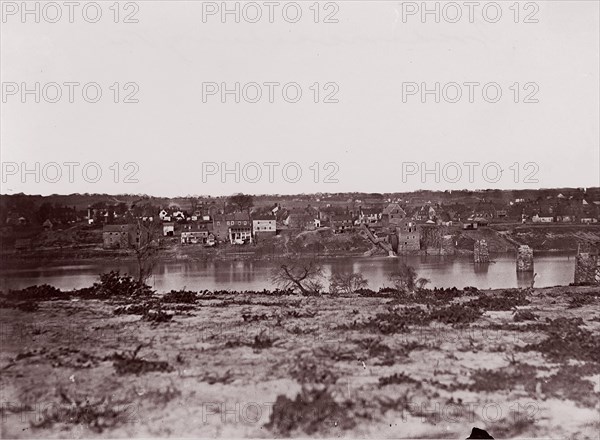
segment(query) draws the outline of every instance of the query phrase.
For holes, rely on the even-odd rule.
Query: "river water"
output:
[[[470,256],[404,256],[396,258],[382,257],[349,257],[321,260],[326,276],[333,271],[350,271],[362,274],[369,282],[369,287],[375,290],[389,284],[388,277],[401,262],[412,265],[420,276],[432,280],[428,287],[459,287],[472,286],[480,288],[500,288],[523,287],[530,285],[533,274],[517,275],[514,255],[491,256],[493,262],[485,265],[475,265]],[[184,288],[191,290],[255,290],[270,289],[274,287],[269,280],[269,275],[277,265],[276,261],[263,260],[257,261],[242,260],[206,262],[174,261],[158,263],[149,282],[158,291],[178,290]],[[49,284],[65,290],[89,286],[98,279],[98,274],[112,270],[135,274],[136,263],[112,262],[86,263],[38,268],[34,266],[0,270],[0,290],[17,289],[37,284]],[[540,253],[535,256],[536,287],[566,285],[573,281],[575,256],[571,253]]]

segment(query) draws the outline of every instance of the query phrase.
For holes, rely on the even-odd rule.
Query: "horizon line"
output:
[[[238,192],[217,195],[205,194],[169,195],[156,195],[144,193],[91,193],[85,192],[65,193],[37,194],[21,192],[15,193],[8,193],[0,192],[0,196],[13,196],[22,195],[34,197],[73,196],[132,196],[148,198],[167,198],[172,199],[196,197],[201,198],[214,198],[229,197],[240,194],[249,195],[255,197],[283,197],[308,196],[355,195],[353,194],[376,195],[411,194],[424,192],[444,194],[454,192],[462,192],[477,193],[494,191],[507,192],[536,191],[561,190],[577,190],[586,192],[589,190],[600,190],[600,184],[599,186],[583,187],[547,187],[520,189],[514,188],[502,189],[498,188],[460,189],[440,189],[436,190],[430,189],[421,189],[406,191],[381,192],[357,191],[329,192],[318,192],[296,193],[285,194],[281,193],[262,193],[258,194],[254,193]]]

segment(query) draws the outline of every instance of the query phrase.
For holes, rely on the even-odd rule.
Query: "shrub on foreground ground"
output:
[[[198,298],[197,292],[184,290],[174,291],[176,290],[172,290],[165,294],[162,298],[162,302],[167,303],[177,303],[194,304],[197,302]]]
[[[569,293],[570,299],[568,307],[569,309],[582,307],[588,305],[590,305],[597,301],[599,297],[599,293],[597,292],[583,293],[579,292],[577,293]]]
[[[124,297],[150,297],[155,292],[148,286],[139,282],[129,275],[122,275],[117,271],[112,271],[100,275],[100,281],[95,283],[90,287],[68,291],[63,291],[51,285],[36,285],[17,290],[10,290],[4,296],[6,300],[2,303],[4,307],[12,307],[11,303],[18,301],[28,301],[32,302],[56,300],[67,300],[75,297],[85,299],[104,299]]]
[[[19,310],[25,312],[34,312],[38,310],[39,306],[37,302],[27,301],[0,301],[0,308],[6,308]]]
[[[150,346],[152,342],[148,344],[141,344],[134,350],[130,352],[116,353],[109,357],[113,362],[113,365],[117,374],[121,375],[130,374],[138,375],[156,371],[163,372],[168,372],[173,371],[173,367],[171,367],[167,361],[150,361],[136,357],[138,353],[144,346]]]
[[[332,371],[332,366],[328,363],[320,359],[317,361],[302,356],[298,356],[295,361],[294,365],[290,372],[290,376],[302,384],[320,384],[331,385],[335,384],[338,378],[336,374]]]
[[[303,433],[309,435],[318,434],[330,435],[334,431],[353,429],[356,423],[351,413],[352,403],[347,401],[341,404],[337,403],[328,389],[308,389],[304,387],[293,401],[284,395],[279,395],[273,405],[270,419],[265,427],[278,435],[289,436],[294,433]]]
[[[149,286],[136,280],[132,277],[128,275],[121,275],[119,271],[112,271],[100,275],[100,282],[93,285],[90,293],[92,297],[101,298],[114,297],[129,297],[134,296],[139,297],[152,295],[153,291]]]
[[[64,403],[61,405],[54,404],[45,406],[38,420],[30,422],[33,429],[51,429],[57,424],[63,424],[67,423],[74,426],[81,425],[85,426],[92,431],[99,434],[108,429],[112,429],[119,425],[130,422],[129,417],[132,415],[127,410],[127,405],[112,405],[106,404],[104,400],[93,403],[87,400],[77,400],[69,398],[65,393],[61,391],[61,396]]]
[[[527,310],[519,310],[514,313],[513,321],[516,322],[530,321],[534,321],[538,319],[538,316],[532,312]]]
[[[530,305],[530,300],[526,298],[527,294],[525,291],[515,290],[506,290],[501,294],[493,295],[481,295],[475,299],[471,300],[467,304],[473,307],[480,308],[486,311],[509,311],[514,309],[518,306]]]
[[[522,348],[523,351],[538,351],[553,360],[565,362],[571,359],[600,363],[600,336],[586,329],[579,327],[585,324],[582,318],[567,318],[561,317],[554,320],[546,318],[546,326],[542,328],[547,335],[547,339],[535,344],[529,344]]]
[[[378,380],[379,384],[379,388],[389,385],[398,384],[407,384],[414,385],[420,388],[421,383],[418,381],[403,373],[395,373],[390,376],[380,377]]]
[[[10,301],[16,301],[20,300],[31,301],[42,301],[60,299],[68,299],[70,293],[66,292],[63,292],[59,289],[50,285],[45,284],[43,285],[36,285],[28,287],[24,289],[16,290],[9,290],[5,298]]]
[[[469,324],[477,320],[482,314],[480,309],[468,305],[458,304],[452,304],[448,306],[432,307],[426,309],[419,307],[409,307],[397,309],[391,308],[386,312],[377,314],[364,324],[365,327],[376,328],[384,334],[393,333],[404,333],[410,331],[409,325],[426,326],[434,321],[457,326]]]

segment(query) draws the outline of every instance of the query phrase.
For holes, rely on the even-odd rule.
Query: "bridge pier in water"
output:
[[[533,249],[526,245],[520,245],[517,252],[516,267],[517,272],[534,272],[534,256]]]
[[[489,263],[489,252],[486,240],[477,240],[474,245],[474,263]]]
[[[584,243],[579,243],[575,263],[574,283],[578,284],[600,284],[600,267],[599,248],[598,244]]]

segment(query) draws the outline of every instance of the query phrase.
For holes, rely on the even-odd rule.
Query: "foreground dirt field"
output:
[[[597,287],[564,287],[521,291],[438,291],[398,297],[384,294],[310,297],[284,295],[183,293],[170,299],[108,300],[73,298],[4,305],[0,310],[2,329],[1,372],[2,400],[2,438],[26,437],[53,438],[157,436],[198,437],[255,437],[308,436],[384,438],[467,438],[473,426],[485,429],[497,439],[518,437],[543,438],[597,439],[600,428],[600,311]]]

